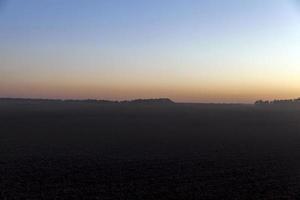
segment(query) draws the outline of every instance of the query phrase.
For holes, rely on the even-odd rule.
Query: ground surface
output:
[[[34,103],[0,102],[0,199],[156,199],[296,199],[300,193],[300,109],[267,108],[248,105],[210,105],[192,104],[146,105],[77,103]]]

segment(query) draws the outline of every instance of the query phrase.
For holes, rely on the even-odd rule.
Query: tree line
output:
[[[280,104],[285,105],[296,104],[300,104],[300,98],[296,98],[298,99],[288,99],[278,100],[276,99],[272,101],[258,100],[255,102],[255,105],[270,105],[277,104],[275,105],[279,104],[282,105]]]

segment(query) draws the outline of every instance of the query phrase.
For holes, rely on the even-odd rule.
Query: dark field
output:
[[[300,108],[276,108],[247,105],[211,105],[191,104],[135,105],[107,103],[100,104],[92,103],[63,103],[55,102],[32,103],[8,102],[2,101],[0,105],[0,199],[139,199],[143,200],[152,199],[295,199],[300,196]]]

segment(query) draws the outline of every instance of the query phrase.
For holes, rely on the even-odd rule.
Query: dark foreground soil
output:
[[[103,104],[85,103],[32,103],[0,102],[0,199],[126,199],[130,200],[139,199],[145,200],[150,199],[295,199],[300,196],[300,108],[270,108],[247,105],[212,105],[190,104],[152,105]]]

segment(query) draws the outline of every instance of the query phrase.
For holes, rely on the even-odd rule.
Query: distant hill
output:
[[[138,104],[171,104],[176,103],[171,100],[167,98],[159,98],[157,99],[137,99],[129,101],[122,101],[119,103],[123,103]]]

